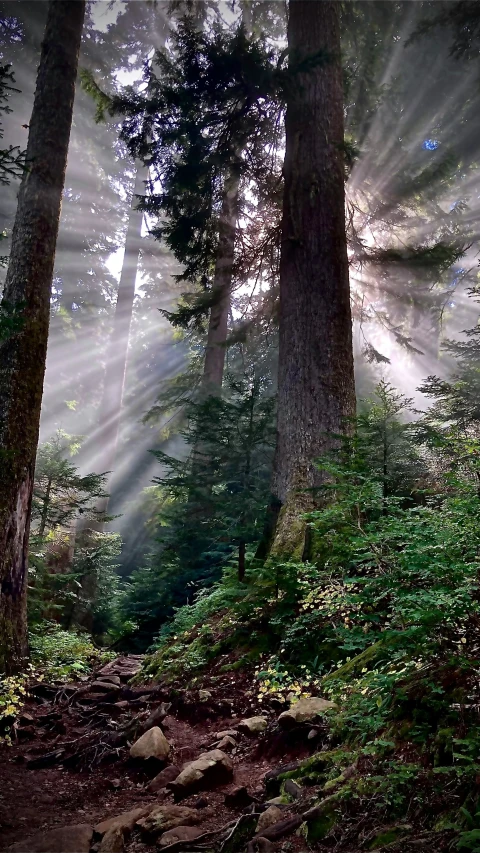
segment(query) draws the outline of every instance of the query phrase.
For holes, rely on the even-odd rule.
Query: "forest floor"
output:
[[[141,659],[127,655],[73,684],[48,684],[42,681],[31,684],[11,745],[0,746],[0,850],[15,853],[150,853],[155,850],[213,853],[298,853],[311,850],[362,853],[366,850],[387,851],[446,851],[451,849],[452,835],[410,826],[404,818],[392,826],[379,826],[360,798],[347,817],[347,824],[334,831],[337,781],[330,782],[329,797],[317,789],[319,760],[328,753],[328,728],[319,718],[284,728],[277,723],[282,707],[260,703],[250,673],[215,669],[194,683],[196,689],[186,689],[180,681],[167,685],[139,684],[129,679],[141,666]],[[163,732],[171,750],[163,761],[130,756],[131,745],[154,730],[162,748]],[[203,774],[192,775],[184,788],[178,785],[179,772],[204,753],[217,750]],[[353,766],[343,771],[342,784],[359,770]]]
[[[178,691],[172,703],[165,704],[172,691],[156,687],[129,686],[126,682],[138,662],[130,657],[129,669],[124,670],[125,658],[107,665],[108,672],[121,678],[121,686],[106,694],[94,684],[97,676],[68,685],[39,683],[32,684],[17,727],[13,744],[1,746],[0,785],[0,823],[1,851],[11,848],[20,853],[44,850],[53,853],[69,853],[68,841],[62,838],[58,850],[54,839],[47,847],[47,831],[82,824],[94,827],[104,820],[132,811],[175,802],[173,794],[165,789],[152,793],[146,787],[163,765],[154,760],[131,760],[129,747],[153,711],[172,749],[167,762],[180,768],[216,745],[216,732],[235,729],[241,719],[260,713],[273,723],[276,713],[262,711],[258,702],[247,696],[248,690],[240,674],[225,675],[215,687],[214,697],[208,690]],[[261,812],[265,798],[264,776],[274,765],[306,757],[312,752],[306,741],[294,743],[287,749],[262,733],[258,735],[238,734],[235,746],[227,745],[234,769],[231,778],[210,784],[181,799],[180,805],[198,810],[198,826],[203,834],[223,830],[208,843],[174,845],[173,850],[212,850],[229,835],[242,814]],[[156,838],[124,825],[124,844],[117,849],[130,853],[143,853],[155,849]],[[288,849],[293,851],[306,850],[304,842],[292,835]],[[84,849],[103,850],[98,833]],[[82,853],[82,840],[76,841],[73,831],[71,853]],[[282,820],[292,814],[291,809],[282,806]],[[256,816],[250,823],[251,835],[255,834]],[[230,848],[242,850],[247,846],[241,843]],[[233,793],[232,804],[227,798]]]

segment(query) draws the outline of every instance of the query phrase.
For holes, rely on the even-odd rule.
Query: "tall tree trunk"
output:
[[[285,186],[284,190],[280,276],[280,316],[277,441],[273,479],[273,505],[280,511],[274,528],[273,552],[301,558],[308,555],[307,528],[302,514],[315,506],[314,490],[322,483],[322,475],[314,462],[338,443],[338,435],[349,430],[346,419],[354,415],[355,401],[349,280],[345,225],[343,92],[340,49],[339,3],[326,1],[291,0],[289,7],[288,40],[291,70],[294,74],[286,112],[286,151],[284,167]],[[309,59],[301,70],[297,64]]]
[[[103,395],[99,410],[98,427],[92,436],[92,446],[100,449],[95,462],[95,469],[101,472],[110,472],[115,468],[126,371],[130,330],[135,296],[135,287],[141,243],[141,233],[143,218],[143,212],[137,209],[138,197],[145,195],[145,184],[148,179],[148,166],[138,164],[125,243],[125,249],[117,297],[113,327],[108,346]],[[104,498],[97,505],[97,510],[107,512],[108,498]],[[108,492],[108,480],[106,486]]]
[[[28,169],[21,183],[12,241],[10,260],[3,297],[5,306],[17,310],[22,326],[0,344],[0,668],[12,673],[20,669],[27,655],[26,608],[27,558],[34,470],[48,338],[51,285],[72,117],[79,52],[85,9],[85,0],[51,0],[42,47],[26,156]]]
[[[233,273],[235,241],[238,211],[239,178],[237,169],[233,165],[225,183],[224,194],[219,224],[219,235],[212,293],[212,306],[210,312],[202,384],[202,391],[207,395],[217,396],[221,393],[226,353],[226,345],[228,333],[228,319],[231,302],[231,293]]]
[[[143,212],[137,209],[138,197],[145,195],[145,184],[148,179],[149,167],[138,163],[125,242],[125,250],[117,296],[113,327],[108,346],[103,395],[99,408],[98,425],[81,452],[87,459],[90,453],[95,452],[95,468],[100,472],[108,472],[106,484],[107,495],[97,501],[95,508],[100,517],[94,520],[78,520],[69,545],[69,551],[72,562],[76,543],[90,539],[97,532],[103,532],[109,499],[108,491],[112,473],[115,468],[117,454],[128,352],[129,336],[135,296],[135,288],[141,244],[141,232],[143,220]],[[83,599],[72,608],[71,620],[91,631],[93,626],[92,614],[85,602],[94,602],[97,594],[97,576],[89,572],[81,580]]]

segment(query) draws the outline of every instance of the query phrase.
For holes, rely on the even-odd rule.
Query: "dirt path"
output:
[[[88,681],[63,687],[40,684],[33,685],[21,717],[14,746],[1,748],[0,787],[0,827],[2,851],[19,842],[15,853],[52,849],[52,853],[67,853],[68,843],[63,840],[58,848],[42,847],[40,839],[55,828],[81,824],[95,828],[101,821],[133,810],[174,805],[197,811],[188,820],[203,834],[214,833],[241,820],[251,823],[246,833],[255,834],[255,824],[246,815],[268,809],[263,781],[266,773],[275,765],[307,756],[312,749],[305,738],[289,744],[271,732],[278,712],[265,713],[265,730],[251,735],[242,730],[241,719],[260,713],[253,700],[246,697],[239,678],[225,680],[230,696],[221,690],[179,694],[169,705],[170,696],[159,688],[129,687],[127,680],[140,661],[122,659]],[[171,748],[166,765],[181,768],[206,752],[219,747],[233,765],[233,772],[208,771],[203,782],[180,793],[164,787],[153,792],[146,787],[166,762],[130,758],[130,745],[145,731],[152,731],[152,720],[164,734]],[[109,852],[142,853],[156,848],[160,833],[148,833],[136,826],[125,830]],[[204,842],[175,844],[172,850],[221,850],[230,828]],[[86,850],[107,850],[98,833],[87,843]],[[306,850],[303,840],[292,835],[290,850]],[[296,809],[282,806],[281,820],[288,819]],[[246,842],[239,841],[224,850],[246,850]],[[216,734],[225,730],[236,732],[221,743]],[[99,685],[98,679],[110,677],[110,688]],[[275,842],[266,841],[262,849],[278,849]]]

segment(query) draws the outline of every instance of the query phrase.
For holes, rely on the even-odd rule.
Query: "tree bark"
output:
[[[315,490],[322,482],[323,475],[315,465],[316,460],[338,445],[338,435],[349,431],[348,419],[354,415],[355,401],[349,280],[345,225],[343,96],[338,3],[329,1],[291,0],[289,7],[288,40],[292,77],[286,115],[286,144],[280,275],[280,310],[277,442],[272,485],[272,503],[279,511],[275,524],[272,552],[301,559],[308,556],[307,528],[303,514],[315,506]]]
[[[212,305],[209,317],[207,341],[202,382],[202,392],[206,395],[219,396],[222,388],[228,331],[228,318],[230,309],[236,230],[238,214],[239,184],[238,170],[232,166],[230,173],[225,182],[224,194],[219,224],[219,235],[212,293]]]
[[[145,195],[145,184],[148,179],[149,166],[138,164],[125,243],[125,249],[115,311],[113,328],[108,347],[103,395],[99,409],[98,426],[90,440],[95,448],[100,448],[95,461],[95,469],[103,472],[112,472],[115,466],[117,452],[128,352],[129,336],[135,296],[135,287],[141,243],[141,231],[143,219],[143,212],[137,209],[137,196]],[[106,513],[108,506],[108,496],[99,502],[96,507],[98,511]],[[105,487],[108,492],[108,479]]]
[[[72,117],[79,52],[85,9],[85,0],[51,0],[42,47],[26,156],[27,169],[20,187],[9,266],[3,296],[4,304],[16,310],[21,326],[0,344],[0,670],[15,672],[21,668],[28,653],[26,621],[27,556],[35,459],[36,454],[48,337],[52,277]]]

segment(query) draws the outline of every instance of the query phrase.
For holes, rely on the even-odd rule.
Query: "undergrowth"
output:
[[[335,798],[337,812],[356,816],[359,802],[376,820],[386,823],[402,816],[421,823],[424,831],[445,833],[460,850],[480,851],[477,799],[480,745],[478,666],[480,662],[479,569],[480,552],[479,499],[474,481],[467,474],[447,472],[437,479],[435,490],[425,491],[414,500],[397,495],[386,495],[380,478],[353,465],[328,462],[328,470],[335,499],[308,517],[317,547],[316,562],[257,565],[251,560],[246,583],[238,583],[233,569],[227,569],[221,582],[191,605],[179,610],[172,624],[161,632],[145,672],[150,676],[174,679],[182,672],[193,681],[221,653],[244,662],[256,684],[258,701],[266,703],[273,697],[289,700],[318,693],[336,701],[337,710],[329,712],[330,741],[356,762],[356,778],[340,786],[343,795]],[[332,769],[333,778],[342,773],[342,759]]]

